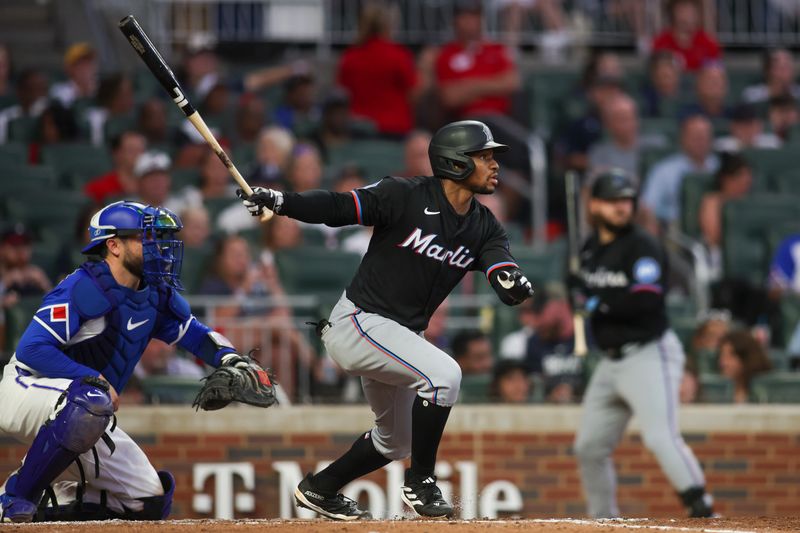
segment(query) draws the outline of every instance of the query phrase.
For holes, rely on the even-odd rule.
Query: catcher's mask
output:
[[[450,179],[457,181],[466,179],[475,169],[475,164],[470,154],[486,149],[492,149],[496,152],[504,152],[510,149],[507,145],[496,143],[490,130],[486,124],[473,120],[465,120],[447,124],[437,131],[431,141],[428,151],[431,166],[436,177]]]
[[[180,280],[183,251],[183,244],[175,235],[183,226],[178,215],[166,208],[152,206],[130,201],[121,201],[110,204],[93,215],[89,226],[90,241],[81,252],[85,254],[97,254],[97,249],[106,240],[115,236],[123,237],[141,235],[143,258],[143,278],[146,283],[155,286],[167,286],[180,290],[184,290]]]

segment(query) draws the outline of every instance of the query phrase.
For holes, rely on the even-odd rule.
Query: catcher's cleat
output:
[[[3,493],[0,497],[0,502],[2,505],[2,513],[0,513],[0,522],[25,523],[32,521],[37,511],[37,507],[34,503],[22,498],[11,496]]]
[[[355,501],[341,494],[337,494],[332,496],[322,494],[313,488],[311,484],[311,479],[312,475],[308,474],[295,489],[295,497],[297,505],[314,511],[321,515],[334,520],[344,521],[363,520],[371,519],[372,517],[369,511],[359,509]]]
[[[409,468],[405,473],[405,483],[402,488],[401,497],[406,504],[413,509],[416,514],[422,517],[429,518],[450,518],[453,514],[453,507],[445,501],[440,490],[436,484],[436,476],[429,476],[422,478],[416,478]]]

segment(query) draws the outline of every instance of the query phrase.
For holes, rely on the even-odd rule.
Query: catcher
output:
[[[157,472],[137,445],[116,423],[115,415],[121,393],[147,344],[153,337],[181,347],[218,369],[209,377],[194,404],[205,409],[219,409],[234,400],[269,408],[275,401],[274,388],[266,372],[249,357],[238,353],[226,338],[193,318],[186,300],[179,295],[182,242],[174,236],[183,227],[178,217],[169,210],[128,201],[110,204],[93,215],[89,226],[90,242],[82,251],[91,257],[46,296],[24,333],[10,362],[6,365],[0,387],[0,431],[30,446],[21,467],[9,476],[0,492],[3,521],[128,519],[133,520],[159,520],[168,517],[176,482],[168,471]]]

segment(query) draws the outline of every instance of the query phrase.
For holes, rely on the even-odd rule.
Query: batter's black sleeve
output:
[[[345,193],[332,192],[323,190],[314,190],[301,193],[284,192],[284,201],[280,214],[308,223],[325,224],[332,227],[337,227],[356,224],[367,226],[376,226],[390,224],[399,213],[402,206],[404,194],[408,187],[397,178],[387,177],[372,185]]]
[[[667,275],[667,264],[665,251],[657,244],[649,239],[641,239],[633,249],[627,263],[626,274],[631,281],[627,291],[615,291],[602,297],[598,307],[597,312],[609,317],[623,320],[635,318],[659,311],[665,304],[664,298]]]
[[[493,216],[489,221],[489,236],[488,240],[482,249],[472,269],[482,271],[502,302],[507,305],[515,305],[521,302],[511,297],[506,289],[501,286],[497,278],[498,273],[504,270],[510,273],[520,268],[510,252],[508,239],[504,230]]]

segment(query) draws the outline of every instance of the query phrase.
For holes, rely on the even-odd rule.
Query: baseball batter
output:
[[[678,428],[677,413],[679,405],[678,392],[685,360],[683,348],[668,324],[664,300],[668,271],[665,251],[650,235],[632,223],[637,193],[629,177],[622,170],[614,170],[598,177],[592,189],[589,203],[590,221],[596,232],[582,246],[580,275],[569,282],[587,297],[583,305],[590,314],[590,322],[595,341],[604,354],[590,380],[583,402],[583,417],[574,445],[590,516],[596,517],[617,517],[619,513],[615,492],[616,478],[611,456],[633,413],[638,417],[644,443],[653,453],[692,517],[712,516],[711,497],[706,493],[704,476],[694,455],[684,442]]]
[[[426,341],[422,334],[435,310],[469,270],[483,271],[504,304],[517,305],[533,293],[530,285],[511,256],[506,234],[489,210],[474,199],[475,194],[493,194],[498,184],[498,166],[493,153],[507,150],[507,146],[495,142],[487,126],[478,121],[462,121],[446,125],[434,135],[428,150],[435,177],[385,178],[373,185],[342,194],[318,190],[298,194],[258,188],[250,198],[240,194],[251,213],[258,216],[263,208],[306,222],[339,226],[359,224],[375,227],[369,248],[353,280],[333,310],[329,321],[322,321],[318,328],[328,353],[347,372],[361,377],[364,393],[375,415],[375,426],[357,438],[350,450],[321,472],[306,477],[295,490],[297,503],[331,519],[352,520],[370,516],[338,491],[349,482],[391,462],[412,456],[402,489],[402,498],[420,517],[451,517],[454,508],[443,499],[434,475],[436,456],[448,415],[458,396],[461,378],[460,366],[447,354]]]
[[[92,256],[47,295],[23,335],[10,362],[5,366],[0,386],[0,432],[30,445],[22,466],[7,479],[0,494],[3,521],[128,519],[135,520],[159,520],[168,517],[176,482],[170,472],[157,472],[134,441],[117,425],[114,415],[121,394],[149,340],[155,338],[180,346],[212,366],[254,364],[248,357],[237,354],[229,341],[194,318],[186,301],[178,294],[182,244],[174,235],[183,227],[178,217],[170,211],[133,202],[117,202],[104,207],[92,217],[89,230],[91,241],[82,251]]]

